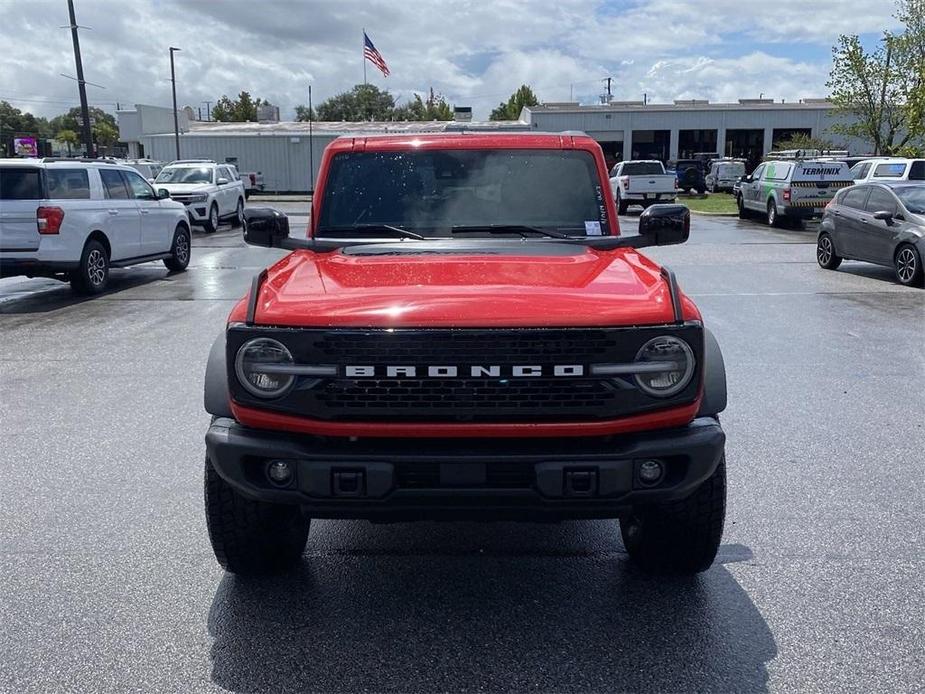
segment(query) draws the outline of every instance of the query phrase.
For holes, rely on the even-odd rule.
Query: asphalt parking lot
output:
[[[257,582],[224,575],[210,552],[202,511],[203,437],[209,418],[202,408],[201,385],[208,350],[233,303],[246,293],[253,274],[282,253],[243,246],[237,229],[196,235],[189,272],[172,276],[158,263],[113,272],[112,291],[88,301],[52,280],[0,280],[0,692],[236,691],[693,691],[922,692],[925,679],[925,529],[925,290],[902,288],[887,269],[847,261],[837,273],[815,266],[813,231],[772,230],[754,222],[696,216],[690,243],[650,252],[673,268],[724,348],[730,391],[726,415],[729,498],[724,542],[714,568],[692,580],[651,579],[630,566],[615,523],[374,525],[365,522],[315,521],[301,568],[292,575]],[[299,228],[307,218],[304,204],[280,203]]]

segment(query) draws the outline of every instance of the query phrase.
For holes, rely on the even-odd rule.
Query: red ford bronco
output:
[[[311,517],[401,521],[424,519],[619,519],[628,556],[650,571],[693,573],[710,567],[720,542],[725,512],[724,434],[717,418],[727,402],[722,354],[692,301],[681,292],[672,273],[638,252],[641,247],[682,243],[689,237],[690,213],[681,205],[653,205],[639,217],[639,235],[622,237],[600,146],[589,137],[573,134],[454,134],[341,138],[330,144],[323,157],[306,238],[290,237],[287,217],[269,208],[246,211],[245,241],[293,251],[254,279],[250,293],[235,308],[210,353],[205,382],[205,408],[214,417],[206,437],[205,502],[209,534],[218,562],[230,572],[252,574],[286,569],[301,560]]]

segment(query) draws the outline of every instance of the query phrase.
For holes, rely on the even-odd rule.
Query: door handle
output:
[[[146,209],[142,209],[140,210],[141,214],[149,214],[150,211]]]
[[[117,209],[108,209],[108,214],[111,215],[118,215],[119,213]]]

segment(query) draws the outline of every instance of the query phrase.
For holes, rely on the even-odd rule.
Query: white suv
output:
[[[184,271],[189,263],[191,246],[189,222],[183,205],[169,199],[166,191],[157,191],[134,170],[126,166],[94,160],[0,159],[0,276],[50,277],[70,281],[75,290],[84,293],[100,293],[108,283],[110,269],[160,259],[171,271]]]
[[[244,217],[245,188],[234,166],[226,164],[218,164],[210,160],[179,160],[166,165],[155,178],[154,185],[159,188],[163,187],[170,193],[171,198],[186,204],[191,223],[204,227],[205,231],[211,233],[216,231],[221,219],[230,219],[235,226],[242,226]]]

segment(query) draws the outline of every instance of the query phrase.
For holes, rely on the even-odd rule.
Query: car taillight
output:
[[[677,191],[679,188],[679,183],[676,177],[674,180],[674,186]]]
[[[64,210],[59,207],[43,207],[38,208],[36,213],[37,221],[37,229],[40,234],[58,234],[64,217]]]
[[[791,189],[784,189],[783,192],[783,200],[788,202],[791,201]]]
[[[622,176],[621,175],[620,180],[621,182],[624,186],[629,187],[630,179],[631,178],[628,175]]]

